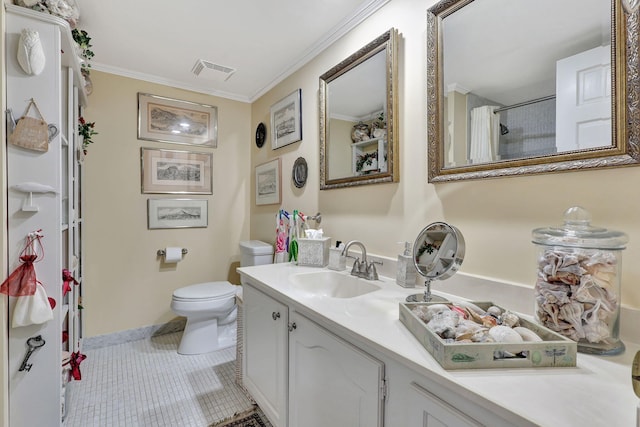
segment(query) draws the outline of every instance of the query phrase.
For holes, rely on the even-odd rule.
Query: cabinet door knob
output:
[[[272,318],[274,321],[280,318],[280,316],[281,316],[279,312],[272,312]]]
[[[297,328],[297,326],[295,322],[293,322],[289,324],[289,332],[291,332]]]

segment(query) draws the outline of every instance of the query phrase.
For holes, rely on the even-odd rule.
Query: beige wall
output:
[[[94,88],[84,115],[87,120],[96,122],[95,142],[89,146],[85,162],[84,236],[85,240],[85,275],[84,279],[85,337],[163,323],[175,317],[169,307],[173,290],[185,285],[206,281],[231,279],[237,283],[235,268],[239,260],[238,241],[249,238],[250,152],[250,105],[242,103],[94,71],[91,75]],[[137,91],[218,106],[219,140],[218,149],[137,140]],[[213,196],[140,194],[140,147],[213,152]],[[207,228],[147,230],[147,203],[148,198],[195,198],[208,200],[209,215]],[[169,246],[180,246],[190,251],[179,264],[164,264],[156,255],[157,250]]]
[[[303,88],[303,141],[275,151],[270,150],[268,141],[262,149],[252,149],[252,166],[279,155],[283,164],[283,207],[309,212],[322,211],[325,235],[340,240],[361,239],[372,253],[394,257],[402,248],[395,242],[406,240],[413,241],[420,230],[433,221],[445,220],[460,228],[466,239],[467,253],[461,270],[468,273],[531,286],[535,279],[535,249],[531,242],[532,228],[561,224],[563,211],[572,205],[580,205],[591,211],[596,225],[624,231],[629,234],[630,242],[624,254],[622,303],[640,309],[640,264],[635,261],[640,255],[640,199],[635,188],[640,179],[639,167],[472,181],[432,185],[427,183],[426,160],[426,66],[425,51],[426,11],[435,1],[394,0],[327,50],[313,61],[252,104],[252,127],[268,118],[269,106],[296,88]],[[399,62],[399,121],[401,176],[399,183],[319,191],[318,164],[318,77],[393,25],[401,34]],[[273,242],[273,216],[279,206],[257,207],[252,204],[251,237]],[[305,157],[309,165],[310,178],[303,190],[294,189],[290,178],[292,162],[299,156]],[[446,283],[435,287],[444,288]]]
[[[353,175],[352,161],[351,132],[355,123],[350,121],[335,119],[330,119],[329,124],[330,128],[329,133],[329,140],[334,142],[331,147],[331,149],[326,151],[326,156],[331,167],[326,171],[329,175],[329,179],[337,179],[347,177]]]

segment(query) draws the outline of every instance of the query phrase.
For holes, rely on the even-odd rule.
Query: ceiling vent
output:
[[[226,81],[235,73],[236,69],[220,65],[203,59],[198,59],[192,69],[192,73],[199,77],[219,81]]]

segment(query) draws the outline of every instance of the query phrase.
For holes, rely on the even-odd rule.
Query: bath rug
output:
[[[233,416],[215,423],[209,427],[272,427],[272,426],[264,414],[256,404],[252,409],[239,413],[234,414]]]

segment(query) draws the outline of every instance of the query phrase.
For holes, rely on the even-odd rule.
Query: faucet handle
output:
[[[356,257],[352,267],[351,274],[352,275],[358,275],[360,272],[361,267],[360,263],[359,258]]]
[[[380,262],[372,261],[366,269],[366,274],[367,280],[377,280],[379,279],[375,264],[379,264],[382,265],[382,263]]]

